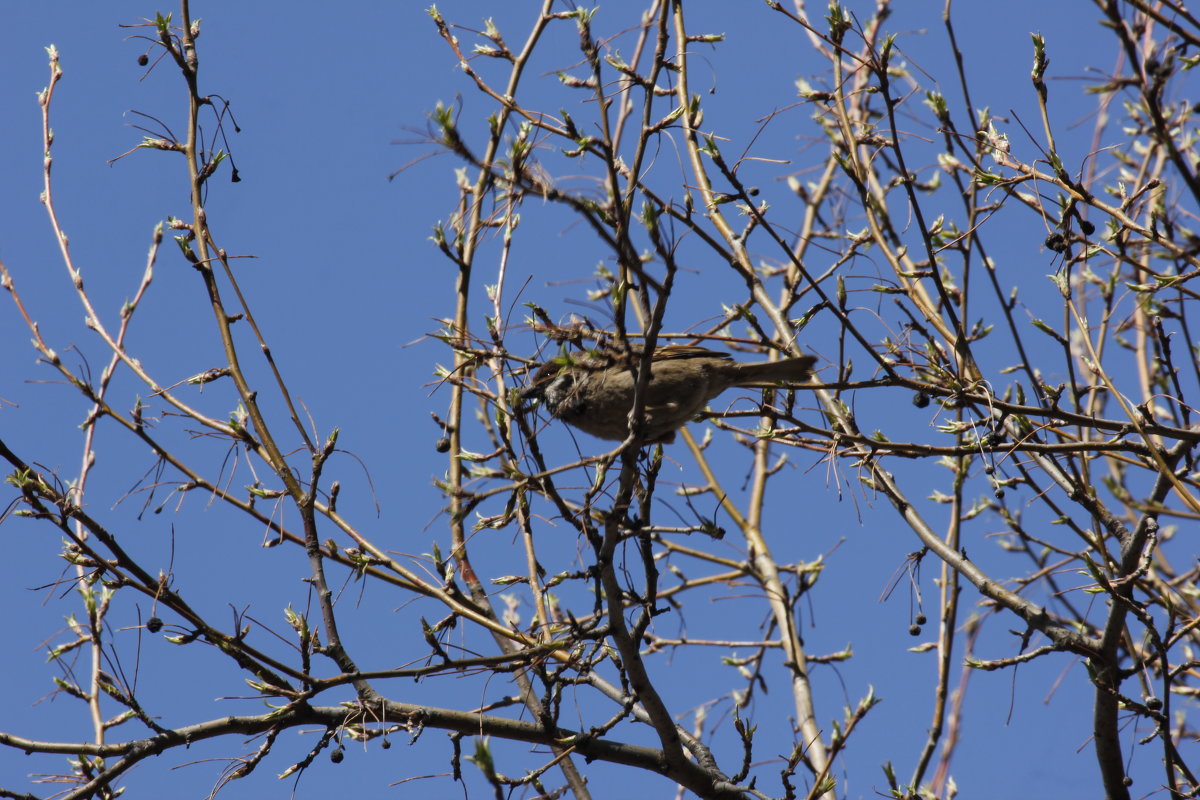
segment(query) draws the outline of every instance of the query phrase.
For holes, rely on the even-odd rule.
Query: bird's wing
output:
[[[707,348],[695,345],[666,345],[655,349],[654,360],[686,359],[702,357],[726,359],[731,359],[730,354],[711,350]]]

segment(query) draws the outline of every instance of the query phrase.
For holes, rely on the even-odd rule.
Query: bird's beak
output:
[[[544,399],[545,386],[545,382],[539,382],[525,389],[519,396],[521,406],[525,406],[533,401],[540,401]]]

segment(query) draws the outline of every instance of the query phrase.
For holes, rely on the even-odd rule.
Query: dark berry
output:
[[[1061,253],[1067,249],[1067,241],[1065,236],[1059,232],[1054,232],[1047,236],[1044,243],[1047,249],[1057,253]]]

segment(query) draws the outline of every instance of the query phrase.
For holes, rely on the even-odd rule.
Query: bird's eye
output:
[[[553,378],[546,386],[543,395],[551,408],[557,408],[570,399],[575,393],[577,377],[572,371],[566,371]]]
[[[547,389],[547,393],[563,394],[572,390],[574,387],[576,379],[574,373],[568,371],[560,374],[552,380]]]

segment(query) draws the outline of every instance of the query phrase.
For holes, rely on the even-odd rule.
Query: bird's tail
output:
[[[768,362],[747,363],[739,364],[739,373],[737,385],[746,387],[804,383],[813,376],[813,366],[816,360],[814,356],[800,356]]]

